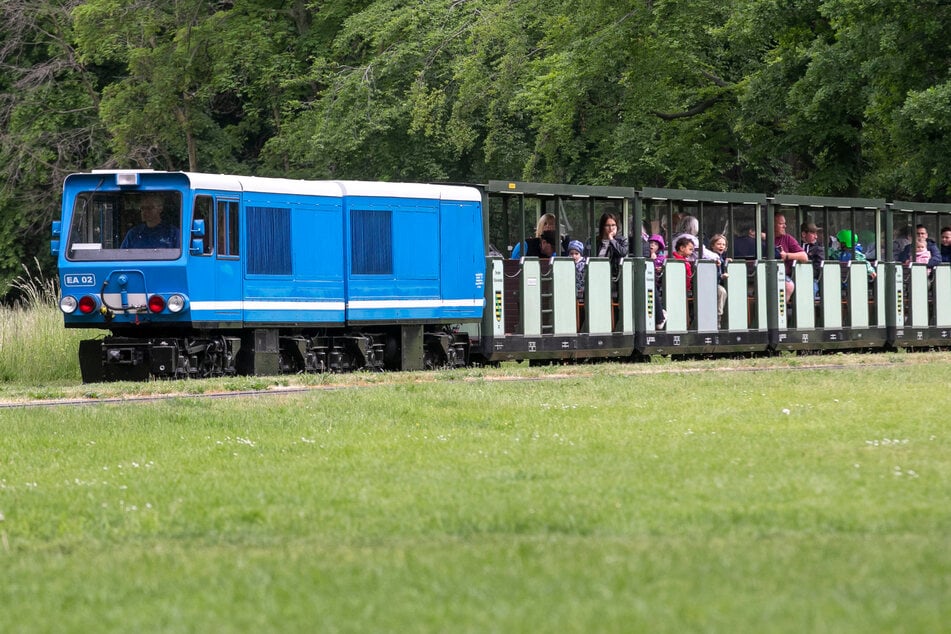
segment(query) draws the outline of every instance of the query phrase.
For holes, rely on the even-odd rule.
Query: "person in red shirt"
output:
[[[774,215],[774,237],[776,258],[785,263],[785,297],[788,305],[795,288],[792,278],[792,272],[793,262],[809,262],[808,255],[791,234],[786,234],[786,220],[784,214],[778,213]]]
[[[695,248],[693,242],[689,236],[685,235],[681,235],[676,241],[675,246],[675,250],[671,255],[673,259],[684,261],[686,273],[686,289],[689,294],[692,289],[692,280],[693,274],[691,258]]]

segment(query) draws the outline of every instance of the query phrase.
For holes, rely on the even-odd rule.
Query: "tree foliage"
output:
[[[50,265],[48,241],[50,222],[57,214],[57,195],[66,174],[107,160],[106,135],[98,116],[101,84],[94,70],[83,65],[71,35],[71,12],[79,0],[8,0],[0,5],[0,161],[0,263],[0,282],[8,282],[21,272],[21,263],[38,256],[46,266]]]
[[[6,0],[0,7],[0,215],[0,280],[19,274],[20,261],[45,252],[49,223],[58,213],[60,184],[68,172],[110,166],[233,172],[297,177],[475,181],[504,178],[590,183],[945,200],[951,198],[951,39],[951,4],[945,0],[695,0],[265,0]]]

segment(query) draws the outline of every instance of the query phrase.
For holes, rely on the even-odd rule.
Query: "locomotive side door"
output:
[[[232,319],[235,326],[240,326],[243,320],[243,275],[241,267],[240,214],[240,205],[238,199],[225,199],[218,197],[216,201],[216,297],[224,304],[222,308],[222,320],[227,321],[230,327]]]
[[[241,326],[243,318],[243,304],[240,227],[240,205],[237,197],[214,196],[207,194],[198,194],[194,201],[189,273],[189,290],[193,322],[197,327],[236,328]],[[201,220],[204,226],[203,235],[197,237],[195,220]]]

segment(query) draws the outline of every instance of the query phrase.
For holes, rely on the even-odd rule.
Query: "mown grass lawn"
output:
[[[404,380],[365,387],[223,401],[182,397],[168,402],[108,404],[66,409],[16,408],[0,410],[0,600],[3,632],[592,632],[939,632],[951,622],[951,445],[948,429],[950,363],[757,372],[723,371],[713,362],[702,371],[580,376],[529,383],[473,378],[416,383]]]

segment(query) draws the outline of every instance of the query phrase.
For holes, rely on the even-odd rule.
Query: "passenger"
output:
[[[675,244],[680,237],[687,236],[691,239],[694,245],[694,249],[691,261],[695,261],[699,258],[714,260],[719,260],[718,256],[705,246],[701,242],[699,238],[699,221],[695,216],[689,215],[684,215],[677,226],[677,230],[672,242]]]
[[[511,259],[520,259],[522,257],[522,245],[525,244],[525,257],[540,257],[540,239],[543,231],[555,231],[556,217],[551,213],[545,213],[537,220],[535,235],[533,238],[529,238],[516,244],[512,251]]]
[[[119,248],[124,249],[153,249],[160,248],[177,249],[180,245],[179,228],[162,222],[163,201],[161,196],[145,196],[140,203],[140,214],[142,222],[129,230]]]
[[[728,275],[726,265],[733,261],[732,258],[727,257],[726,253],[727,245],[727,237],[723,234],[714,234],[710,240],[710,250],[717,255],[718,277],[718,282]]]
[[[792,278],[792,272],[793,262],[808,262],[808,256],[793,236],[789,235],[786,231],[787,222],[783,213],[776,213],[774,217],[774,245],[776,258],[785,263],[785,297],[788,305],[795,288]]]
[[[877,274],[873,265],[866,258],[863,247],[858,241],[855,233],[846,229],[842,229],[836,236],[837,241],[840,246],[838,250],[833,252],[832,257],[842,262],[846,262],[852,260],[865,263],[866,268],[869,280],[872,281],[876,278]]]
[[[688,235],[681,235],[677,240],[675,244],[675,251],[670,255],[674,259],[684,261],[686,270],[686,288],[688,295],[692,292],[693,267],[691,258],[695,250],[693,242]]]
[[[663,287],[662,283],[663,279],[664,263],[667,259],[666,252],[666,245],[663,236],[659,234],[651,234],[648,241],[650,251],[647,258],[653,262],[655,271],[654,282],[655,289],[656,323],[658,328],[662,328],[666,320],[666,311],[664,310],[663,295]]]
[[[916,241],[915,262],[921,264],[928,264],[931,259],[931,254],[928,249],[927,240],[919,236]],[[930,273],[930,266],[929,271]]]
[[[576,296],[579,300],[584,298],[584,278],[586,263],[584,256],[584,246],[579,240],[571,240],[568,245],[568,254],[574,261],[575,265],[576,287]]]
[[[755,260],[757,256],[756,253],[756,243],[755,228],[752,224],[743,227],[740,234],[734,237],[733,248],[733,254],[735,259],[744,259]]]
[[[714,234],[710,240],[710,248],[713,253],[717,254],[717,302],[718,327],[719,327],[727,298],[727,291],[724,285],[724,280],[728,278],[727,265],[733,260],[726,256],[727,243],[726,236],[722,234]]]
[[[814,298],[818,298],[820,279],[824,257],[824,250],[818,239],[819,228],[813,223],[806,222],[801,225],[801,232],[802,246],[807,255],[808,259],[812,263],[814,271]]]
[[[930,252],[928,243],[926,238],[920,236],[916,238],[915,247],[915,254],[914,263],[923,264],[927,265],[927,272],[930,276],[933,270],[933,266],[929,265],[932,260],[932,253]]]
[[[927,248],[931,256],[928,263],[929,268],[939,265],[942,260],[941,253],[934,241],[929,238],[927,229],[924,225],[920,224],[916,226],[916,238],[925,238]],[[913,252],[914,244],[909,243],[902,251],[898,260],[907,266],[913,259],[914,254]]]
[[[675,246],[681,237],[688,237],[691,241],[694,247],[691,254],[691,262],[696,261],[700,254],[699,225],[697,218],[691,215],[682,215],[679,221],[675,226],[674,236],[671,241]]]
[[[838,259],[838,254],[842,248],[834,228],[828,238],[827,257],[831,259]]]
[[[553,257],[557,255],[557,234],[552,230],[545,230],[539,238],[539,257],[550,261]]]
[[[659,234],[651,234],[648,241],[650,251],[648,257],[653,263],[655,270],[655,279],[657,279],[662,275],[664,263],[666,259],[666,253],[665,255],[666,245],[663,237]]]
[[[619,223],[616,216],[611,212],[605,212],[599,219],[598,237],[594,245],[589,245],[588,250],[589,255],[597,257],[607,257],[611,260],[612,277],[616,277],[621,259],[628,255],[628,240],[623,236],[618,235]]]
[[[877,261],[877,252],[875,234],[873,231],[867,230],[858,231],[858,238],[863,248],[867,260],[873,262]]]
[[[940,250],[942,262],[951,262],[951,226],[946,226],[941,229],[940,234]]]
[[[922,264],[929,265],[927,269],[929,275],[934,268],[928,264],[932,261],[932,255],[928,247],[927,239],[921,237],[917,237],[916,241],[915,262]]]
[[[911,228],[909,224],[895,229],[895,238],[893,242],[893,261],[897,262],[901,262],[905,261],[901,257],[904,250],[911,242]]]

